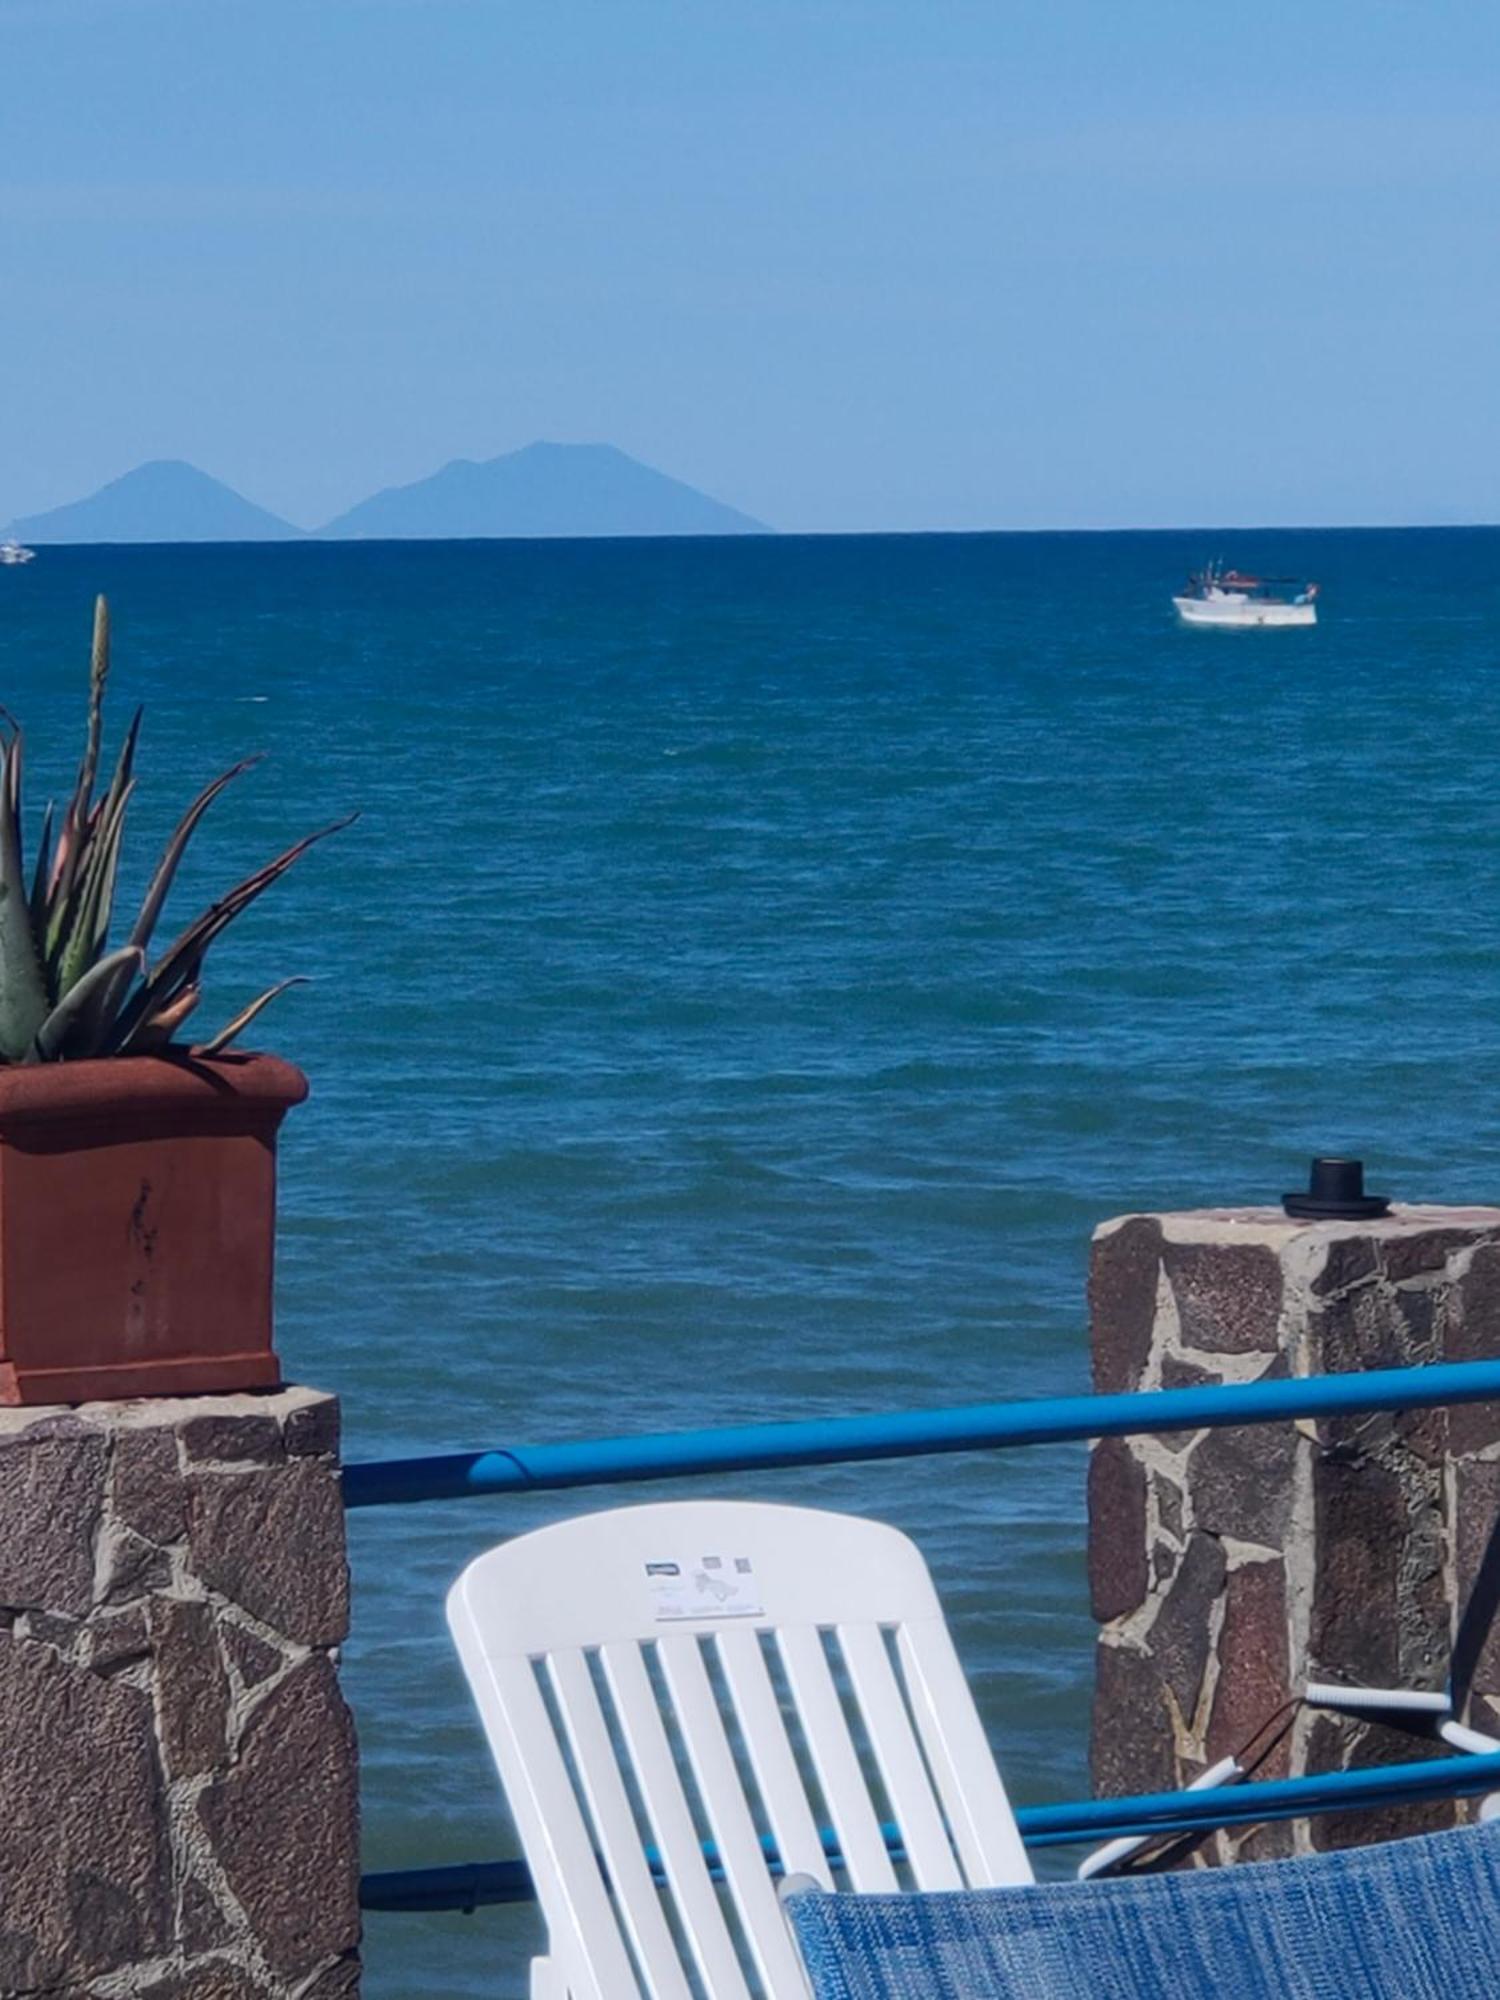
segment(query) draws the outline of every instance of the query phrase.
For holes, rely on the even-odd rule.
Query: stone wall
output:
[[[1243,1744],[1311,1679],[1438,1691],[1446,1682],[1451,1636],[1500,1505],[1500,1408],[1487,1406],[1100,1442],[1090,1460],[1090,1587],[1099,1636],[1093,1739],[1094,1788],[1103,1795],[1174,1788]],[[1090,1285],[1096,1389],[1128,1391],[1471,1359],[1500,1354],[1500,1210],[1400,1208],[1375,1222],[1297,1223],[1272,1210],[1123,1217],[1096,1232]],[[1408,1736],[1303,1710],[1258,1775],[1281,1777],[1428,1754]],[[1443,1824],[1471,1809],[1444,1804],[1216,1836],[1199,1860],[1345,1844]],[[1489,1730],[1500,1718],[1500,1639],[1492,1635],[1474,1680],[1473,1726]]]
[[[335,1400],[294,1388],[276,1394],[0,1412],[0,1997],[33,2000],[344,2000],[358,1991],[356,1746],[334,1667],[349,1615]]]

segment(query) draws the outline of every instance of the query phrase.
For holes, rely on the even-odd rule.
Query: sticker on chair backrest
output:
[[[745,1556],[706,1555],[693,1558],[647,1561],[645,1570],[657,1622],[762,1616],[763,1609],[751,1561]]]

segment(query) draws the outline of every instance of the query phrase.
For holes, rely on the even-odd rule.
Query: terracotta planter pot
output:
[[[229,1056],[206,1060],[171,1056],[0,1068],[0,1406],[274,1387],[280,1378],[271,1338],[276,1133],[287,1110],[307,1095],[307,1081],[294,1066],[270,1056]]]

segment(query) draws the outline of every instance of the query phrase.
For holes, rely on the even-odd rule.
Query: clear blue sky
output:
[[[1500,9],[1474,0],[1272,0],[1233,11],[1180,0],[97,0],[0,0],[0,520],[71,499],[148,456],[184,456],[303,524],[456,456],[488,456],[535,439],[607,440],[786,529],[1500,520]]]

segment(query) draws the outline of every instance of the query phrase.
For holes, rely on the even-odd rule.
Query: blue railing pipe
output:
[[[350,1464],[343,1473],[344,1499],[349,1507],[655,1480],[700,1475],[1078,1441],[1109,1436],[1145,1435],[1305,1418],[1321,1418],[1500,1400],[1500,1359],[1247,1383],[959,1406],[952,1408],[690,1430]]]
[[[1500,1789],[1500,1752],[1413,1761],[1409,1763],[1191,1791],[1174,1791],[1022,1809],[1017,1815],[1027,1846],[1069,1845],[1099,1837],[1203,1831],[1226,1825],[1263,1823],[1339,1811],[1412,1804],[1435,1799],[1476,1796]]]
[[[1256,1824],[1334,1810],[1353,1810],[1477,1795],[1500,1788],[1500,1753],[1416,1761],[1411,1763],[1209,1789],[1199,1792],[1175,1791],[1018,1809],[1017,1820],[1028,1847],[1075,1845],[1109,1838],[1208,1831],[1225,1825]],[[515,1860],[367,1874],[361,1884],[361,1906],[372,1911],[464,1910],[530,1900],[534,1893],[525,1863]],[[835,1837],[824,1834],[824,1845],[835,1868],[843,1866]],[[899,1837],[894,1827],[884,1828],[889,1848],[899,1857]],[[711,1849],[705,1851],[712,1868],[716,1861]],[[777,1866],[773,1848],[767,1857]]]

